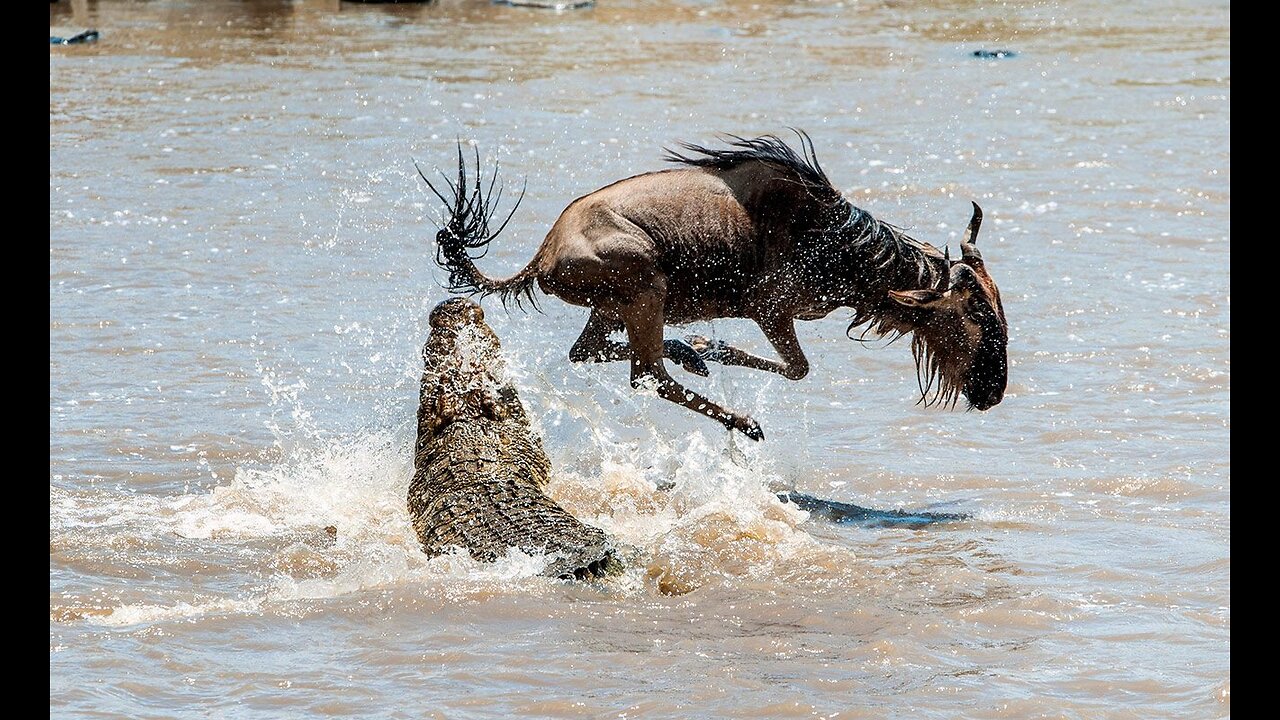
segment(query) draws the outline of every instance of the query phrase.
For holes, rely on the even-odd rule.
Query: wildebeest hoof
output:
[[[734,418],[732,428],[740,431],[749,438],[755,441],[761,441],[764,437],[763,432],[759,424],[753,419],[749,417]]]
[[[700,353],[689,344],[681,340],[673,339],[664,340],[664,352],[666,357],[677,363],[685,370],[695,375],[706,377],[710,375],[709,369]]]

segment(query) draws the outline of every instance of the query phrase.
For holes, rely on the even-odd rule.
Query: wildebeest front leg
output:
[[[623,329],[623,322],[608,318],[598,310],[593,310],[584,329],[570,350],[569,356],[570,362],[605,362],[631,359],[632,354],[630,344],[609,340],[609,334]],[[684,370],[705,377],[710,374],[705,362],[695,349],[682,340],[669,339],[662,341],[664,356],[679,364]]]
[[[632,348],[631,365],[631,382],[634,387],[639,387],[649,381],[656,382],[656,389],[660,397],[717,420],[730,429],[739,430],[753,440],[762,440],[763,434],[758,423],[749,417],[735,414],[695,392],[685,388],[668,374],[663,363],[664,352],[663,333],[663,299],[661,293],[651,291],[643,294],[630,304],[621,309],[621,315]]]
[[[757,322],[760,327],[781,358],[781,362],[761,357],[726,344],[722,341],[709,339],[699,335],[689,335],[686,339],[702,359],[730,366],[740,366],[777,373],[789,379],[797,380],[806,376],[810,367],[796,336],[793,318],[780,318]]]

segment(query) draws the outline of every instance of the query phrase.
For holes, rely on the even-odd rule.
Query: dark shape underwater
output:
[[[909,512],[901,510],[879,510],[830,500],[826,500],[803,494],[791,492],[778,493],[779,500],[793,503],[801,509],[808,511],[813,517],[835,523],[874,528],[917,528],[945,522],[952,522],[970,519],[972,515],[961,513]]]
[[[50,45],[60,45],[79,44],[92,42],[96,42],[99,38],[100,34],[97,30],[88,30],[74,36],[66,38],[55,36],[50,36]]]
[[[1002,59],[1015,57],[1018,54],[1014,51],[1005,49],[992,50],[981,49],[972,51],[971,56],[983,59]]]

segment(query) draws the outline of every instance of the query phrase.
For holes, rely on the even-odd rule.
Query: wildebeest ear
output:
[[[945,293],[930,289],[922,290],[900,291],[889,291],[889,296],[894,300],[903,305],[910,307],[927,307],[941,302],[945,297]]]

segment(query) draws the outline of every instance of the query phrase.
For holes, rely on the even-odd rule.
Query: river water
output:
[[[603,0],[593,9],[561,12],[452,0],[429,6],[214,0],[61,3],[51,5],[51,36],[99,28],[99,43],[50,49],[50,707],[53,717],[621,717],[1206,718],[1230,715],[1230,7],[1225,1],[1098,2]],[[566,203],[620,177],[662,167],[661,148],[682,140],[714,144],[717,131],[750,136],[806,128],[830,177],[856,204],[934,244],[956,243],[975,198],[987,213],[981,244],[1010,318],[1010,385],[1004,403],[985,413],[920,408],[908,345],[849,342],[844,312],[800,326],[814,369],[801,383],[734,367],[684,381],[761,421],[767,440],[757,445],[627,385],[625,364],[572,366],[565,357],[586,312],[547,298],[541,314],[485,305],[557,470],[551,491],[567,508],[639,549],[626,575],[601,586],[536,578],[538,559],[514,554],[493,566],[420,554],[404,511],[427,311],[445,296],[432,242],[438,209],[413,167],[450,169],[457,138],[500,163],[510,191],[527,181],[525,201],[480,267],[497,276],[521,268]],[[917,529],[830,525],[776,501],[771,491],[786,488],[864,506],[971,513],[971,520]],[[765,351],[757,329],[738,320],[690,328]],[[999,61],[971,57],[975,49],[1017,51]]]

